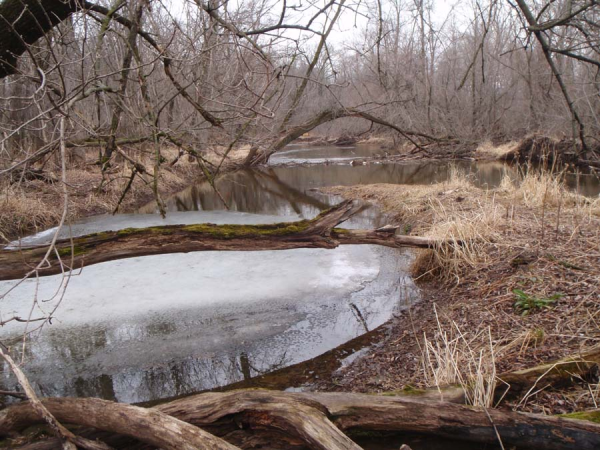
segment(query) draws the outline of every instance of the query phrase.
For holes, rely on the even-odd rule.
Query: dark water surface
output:
[[[475,185],[482,188],[493,188],[499,186],[505,174],[518,181],[521,172],[518,168],[499,162],[483,162],[459,161],[454,163],[442,162],[416,162],[397,164],[372,163],[367,165],[355,165],[347,164],[278,166],[240,171],[225,176],[218,180],[216,184],[221,196],[216,195],[215,191],[206,183],[192,186],[167,200],[168,211],[179,211],[222,210],[226,209],[223,199],[231,210],[263,214],[298,215],[304,218],[314,217],[319,211],[336,203],[340,200],[313,191],[316,189],[329,186],[345,186],[384,183],[397,184],[431,184],[447,180],[453,170],[458,170],[467,174]],[[568,186],[589,197],[597,197],[600,193],[600,180],[596,175],[583,174],[579,175],[567,174],[566,181]],[[140,210],[147,213],[155,212],[155,205],[151,204]],[[361,222],[363,227],[369,222]]]

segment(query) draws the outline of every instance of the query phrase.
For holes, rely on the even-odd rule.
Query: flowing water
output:
[[[256,252],[203,252],[142,257],[104,263],[86,268],[67,279],[57,276],[25,281],[0,301],[1,320],[16,315],[35,318],[59,305],[52,324],[32,334],[24,353],[28,375],[43,396],[92,396],[127,402],[153,401],[241,382],[314,358],[382,325],[396,313],[418,300],[418,291],[407,273],[412,257],[411,251],[368,246],[343,246],[335,250],[311,249]],[[375,183],[425,184],[448,179],[450,168],[448,163],[426,163],[350,165],[349,160],[377,153],[373,148],[309,148],[293,146],[274,159],[270,167],[227,174],[216,183],[220,196],[206,183],[196,184],[167,199],[168,213],[166,221],[158,216],[152,203],[135,214],[92,217],[61,230],[61,237],[76,236],[98,231],[179,223],[270,223],[310,218],[340,200],[314,191],[323,186]],[[505,173],[517,178],[516,170],[500,163],[457,163],[480,186],[497,187]],[[367,208],[343,226],[368,229],[385,224],[385,219],[375,208]],[[569,180],[587,195],[598,195],[600,187],[595,177]],[[0,329],[0,338],[4,342],[19,337],[24,325],[12,321]],[[0,388],[12,390],[17,386],[6,366],[0,374]],[[55,230],[48,230],[23,241],[26,245],[48,242]],[[0,282],[1,294],[16,282]]]

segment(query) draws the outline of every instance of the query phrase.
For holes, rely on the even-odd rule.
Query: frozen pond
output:
[[[344,246],[335,250],[311,249],[259,252],[204,252],[132,258],[90,266],[70,277],[64,298],[60,296],[66,280],[56,276],[26,281],[0,302],[2,318],[29,316],[33,299],[37,296],[32,318],[51,311],[60,302],[52,323],[33,333],[25,349],[26,371],[38,390],[45,396],[93,396],[128,402],[142,402],[214,388],[247,379],[315,357],[381,325],[419,296],[407,272],[412,253],[373,246]],[[165,221],[155,213],[153,204],[141,209],[139,214],[92,217],[62,229],[60,237],[77,236],[101,231],[168,224],[211,223],[221,224],[270,223],[311,218],[338,200],[311,191],[313,178],[280,180],[278,175],[264,169],[228,175],[219,182],[219,190],[228,203],[229,211],[208,184],[195,185],[167,200],[168,214]],[[367,208],[343,225],[352,228],[369,228],[386,222],[374,208]],[[24,325],[12,321],[0,329],[2,341],[18,340]],[[40,245],[50,241],[56,229],[50,229],[12,245]],[[5,366],[0,378],[3,389],[15,389],[16,383]],[[16,282],[0,282],[1,294]]]
[[[26,354],[28,374],[44,396],[95,396],[127,402],[139,402],[189,393],[231,383],[314,357],[384,323],[392,314],[412,301],[416,293],[410,279],[403,275],[409,259],[399,251],[368,246],[346,246],[333,250],[311,249],[259,252],[204,252],[134,258],[90,266],[71,279],[55,319],[28,343]],[[2,301],[3,315],[27,317],[36,288],[36,280],[29,280]],[[62,277],[41,278],[37,288],[38,302],[32,316],[51,310],[61,296],[55,296]],[[2,329],[3,341],[17,336],[23,325],[12,322]],[[3,376],[4,388],[14,388],[15,384],[5,369]],[[11,282],[1,282],[0,289],[4,292]]]

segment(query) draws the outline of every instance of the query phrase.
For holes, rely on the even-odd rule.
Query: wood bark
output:
[[[164,226],[103,232],[58,241],[53,254],[46,265],[37,270],[37,275],[44,276],[60,273],[64,270],[75,269],[107,261],[141,256],[199,251],[247,251],[307,248],[335,248],[341,244],[372,244],[398,248],[405,246],[429,248],[444,244],[440,241],[414,236],[395,236],[394,229],[370,230],[349,230],[334,227],[355,214],[361,208],[356,202],[346,201],[310,220],[266,225],[219,225],[209,224]],[[0,280],[15,279],[35,274],[34,270],[47,251],[47,245],[0,250]]]
[[[199,426],[205,426],[227,415],[240,413],[253,414],[254,410],[269,411],[269,404],[286,405],[291,411],[300,403],[322,410],[338,428],[344,431],[388,431],[420,433],[480,443],[497,443],[496,427],[505,445],[554,450],[571,449],[588,450],[600,448],[600,425],[593,423],[560,418],[493,410],[487,412],[467,406],[441,402],[424,401],[417,396],[402,396],[394,397],[345,393],[288,393],[268,391],[236,391],[222,394],[210,393],[198,395],[161,405],[157,409]]]
[[[550,385],[554,387],[564,386],[588,377],[600,367],[600,346],[583,353],[522,370],[498,375],[501,380],[510,385],[508,395],[521,394],[538,386],[540,387]],[[502,386],[499,386],[497,395],[502,397],[503,393]]]
[[[55,398],[43,400],[43,405],[62,423],[74,424],[108,431],[133,438],[159,448],[177,450],[213,449],[218,450],[234,450],[236,447],[219,438],[192,425],[154,409],[148,409],[94,398],[86,399]],[[41,423],[41,419],[29,402],[24,402],[0,411],[0,435],[7,435],[22,428],[24,424]]]
[[[496,410],[485,411],[467,406],[421,399],[418,395],[386,396],[346,393],[293,393],[259,390],[243,390],[224,393],[205,393],[177,400],[146,410],[147,416],[142,415],[138,408],[95,399],[44,399],[44,406],[63,422],[96,427],[116,433],[137,437],[153,445],[158,444],[164,448],[187,448],[181,440],[168,442],[172,437],[173,428],[164,424],[165,417],[171,416],[195,426],[213,430],[229,438],[240,433],[250,433],[254,430],[262,430],[275,436],[287,435],[298,439],[310,448],[329,449],[355,449],[360,448],[341,432],[399,432],[420,433],[444,438],[488,444],[497,443],[498,433],[504,445],[553,450],[590,450],[600,448],[600,425],[592,422]],[[28,403],[24,402],[0,411],[0,436],[15,433],[41,420]],[[158,414],[160,419],[155,422],[148,420],[140,425],[135,421]],[[123,415],[124,408],[131,408],[135,413]],[[184,426],[177,420],[177,430]],[[278,449],[276,442],[272,440],[271,445]],[[164,427],[158,435],[158,427]]]

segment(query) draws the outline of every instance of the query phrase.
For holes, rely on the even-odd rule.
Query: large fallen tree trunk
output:
[[[55,249],[42,267],[37,267],[47,252],[47,246],[5,249],[0,252],[0,280],[15,279],[35,274],[42,276],[57,274],[63,271],[108,261],[139,256],[200,251],[231,250],[245,251],[308,248],[334,248],[341,244],[373,244],[394,247],[407,246],[429,248],[439,245],[440,241],[419,237],[394,235],[395,228],[374,230],[353,230],[334,228],[355,214],[361,207],[355,203],[346,201],[310,220],[266,225],[220,225],[208,224],[163,226],[96,233],[72,239],[59,240],[56,244]]]
[[[289,448],[292,444],[317,449],[359,449],[357,445],[344,434],[356,432],[398,432],[419,433],[457,440],[493,444],[500,438],[505,446],[555,450],[590,450],[600,448],[600,425],[592,422],[496,410],[485,411],[468,406],[424,400],[414,396],[401,396],[395,397],[345,393],[291,393],[275,391],[252,390],[223,393],[207,393],[173,401],[148,410],[173,417],[216,434],[242,447],[248,446],[253,439],[245,440],[242,435],[250,436],[254,431],[274,438],[269,442],[271,448]],[[124,424],[115,423],[111,414],[123,407],[131,407],[94,399],[66,399],[44,399],[44,404],[57,419],[66,423],[89,425],[122,434],[132,435],[124,418]],[[0,436],[14,433],[41,421],[27,401],[0,411]],[[155,444],[156,427],[148,427],[144,441]],[[109,404],[110,413],[102,416],[105,404]],[[278,444],[280,436],[285,436],[285,442]],[[140,430],[135,425],[129,424],[132,429]],[[107,418],[98,422],[99,417]]]
[[[406,130],[373,115],[355,108],[343,107],[341,108],[328,109],[323,111],[306,122],[302,124],[292,127],[285,131],[265,149],[253,148],[247,156],[243,164],[247,167],[260,164],[267,163],[271,156],[304,134],[311,131],[320,125],[340,118],[351,117],[362,118],[369,121],[389,128],[397,132],[420,149],[420,145],[413,139],[422,138],[429,141],[446,142],[458,142],[454,137],[436,137],[413,130]]]

